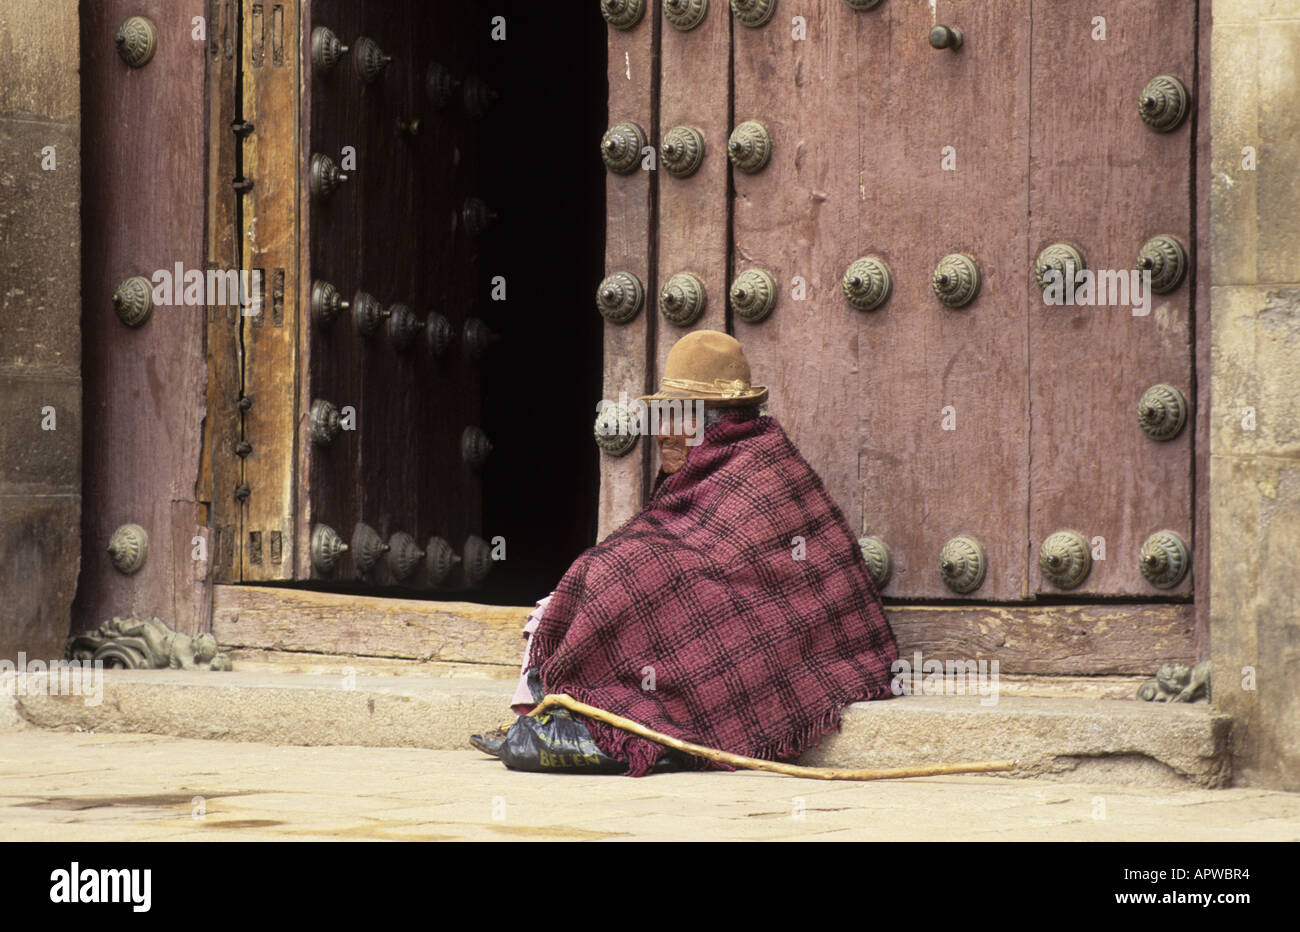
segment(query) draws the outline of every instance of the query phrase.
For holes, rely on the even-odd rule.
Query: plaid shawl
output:
[[[562,578],[534,634],[528,666],[538,666],[546,693],[562,693],[682,739],[761,759],[793,759],[839,726],[842,707],[851,702],[889,697],[896,643],[860,551],[838,507],[774,418],[730,412],[710,426],[676,474],[660,475],[647,506],[599,544],[584,552]],[[596,743],[607,754],[627,761],[631,777],[646,774],[664,748],[600,722],[586,721]],[[795,559],[796,537],[804,538],[804,560]]]

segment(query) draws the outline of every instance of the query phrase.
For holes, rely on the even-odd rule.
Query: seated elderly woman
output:
[[[670,350],[660,391],[641,400],[660,413],[657,435],[661,469],[642,511],[579,557],[528,621],[529,641],[513,709],[524,714],[545,694],[561,693],[685,741],[761,759],[792,760],[838,727],[842,710],[849,703],[888,697],[896,645],[856,539],[822,483],[773,417],[758,407],[767,399],[767,388],[750,385],[750,368],[737,340],[714,330],[688,333]],[[514,769],[626,773],[635,776],[661,770],[722,765],[683,756],[601,721],[578,718],[559,708],[471,738],[471,743]]]

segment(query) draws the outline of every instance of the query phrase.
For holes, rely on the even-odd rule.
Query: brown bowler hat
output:
[[[768,389],[764,386],[750,384],[751,370],[740,344],[735,338],[716,330],[696,330],[680,338],[669,351],[659,392],[638,399],[643,401],[702,400],[709,406],[728,407],[760,404],[768,398]]]

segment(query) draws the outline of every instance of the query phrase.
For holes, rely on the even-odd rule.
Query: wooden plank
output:
[[[1134,701],[1138,688],[1153,677],[1112,675],[1094,676],[1063,676],[1016,674],[1004,675],[999,664],[996,694],[999,699],[1017,697],[1104,699]],[[906,695],[988,695],[979,691],[990,687],[958,678],[948,682],[931,680],[930,685],[926,686],[926,674],[913,674],[902,681],[901,686],[909,691]],[[956,668],[960,673],[970,668]],[[959,684],[966,692],[958,692]],[[915,659],[908,659],[910,665]],[[947,692],[933,692],[937,689]]]
[[[1194,532],[1190,544],[1193,548],[1192,584],[1196,609],[1197,661],[1210,658],[1210,482],[1209,459],[1210,452],[1211,384],[1210,242],[1211,144],[1210,94],[1211,40],[1212,18],[1209,0],[1199,0],[1197,27],[1197,91],[1193,116],[1196,141],[1193,175],[1195,182],[1194,226],[1196,231],[1195,252],[1191,262],[1194,294],[1194,366],[1196,393],[1192,441],[1194,451],[1192,489]]]
[[[255,672],[274,674],[290,673],[319,676],[324,675],[347,676],[349,669],[354,676],[417,676],[422,677],[488,679],[512,681],[510,688],[520,675],[520,664],[517,657],[514,664],[467,663],[454,661],[424,661],[402,658],[378,658],[363,656],[242,648],[229,651],[234,670],[242,673]],[[522,651],[524,641],[521,637],[519,645]]]
[[[1135,406],[1147,387],[1164,381],[1180,388],[1193,404],[1190,281],[1168,295],[1152,295],[1147,316],[1135,316],[1129,306],[1048,307],[1030,277],[1021,286],[1030,296],[1030,363],[1032,371],[1030,539],[1034,555],[1046,536],[1063,528],[1106,539],[1106,561],[1096,561],[1088,578],[1074,593],[1116,596],[1188,595],[1192,590],[1190,577],[1173,590],[1156,590],[1140,574],[1136,558],[1147,535],[1167,527],[1192,541],[1191,484],[1193,424],[1171,441],[1150,440],[1136,423]],[[1145,240],[1158,234],[1174,234],[1189,248],[1197,241],[1191,225],[1191,160],[1194,135],[1188,122],[1168,134],[1149,131],[1137,113],[1137,97],[1151,77],[1166,72],[1180,77],[1195,98],[1196,5],[1182,0],[1135,0],[1107,13],[1105,41],[1093,39],[1095,10],[1063,3],[1033,20],[1030,260],[1052,241],[1074,241],[1091,269],[1131,270]],[[1035,592],[1061,592],[1041,577],[1035,558],[1030,574]]]
[[[532,608],[478,605],[464,602],[436,602],[390,598],[365,597],[266,587],[216,586],[214,596],[213,632],[222,648],[243,648],[493,664],[520,664],[522,653],[522,628]]]
[[[638,277],[645,290],[645,307],[635,319],[625,324],[604,323],[603,400],[617,402],[623,392],[630,400],[653,390],[654,370],[653,359],[657,328],[656,193],[657,173],[643,172],[621,175],[606,171],[605,272],[627,271]],[[658,45],[662,19],[657,0],[650,0],[641,23],[629,30],[608,29],[608,126],[624,121],[637,122],[653,140],[658,138]],[[650,482],[653,444],[643,437],[632,452],[621,458],[601,454],[597,528],[597,539],[602,539],[640,509]]]

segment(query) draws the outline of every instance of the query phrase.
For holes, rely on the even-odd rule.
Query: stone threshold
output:
[[[502,678],[460,676],[364,675],[349,671],[311,673],[105,670],[101,700],[75,695],[21,695],[5,699],[27,726],[102,732],[124,732],[303,746],[419,747],[433,749],[468,748],[467,735],[511,720],[508,702],[514,683]],[[908,696],[850,706],[843,715],[842,729],[804,756],[803,764],[828,767],[867,768],[1012,758],[1020,763],[1013,777],[1139,785],[1191,785],[1213,789],[1230,784],[1230,718],[1202,703],[1186,705],[1086,698],[1003,696],[988,706],[975,696]]]

